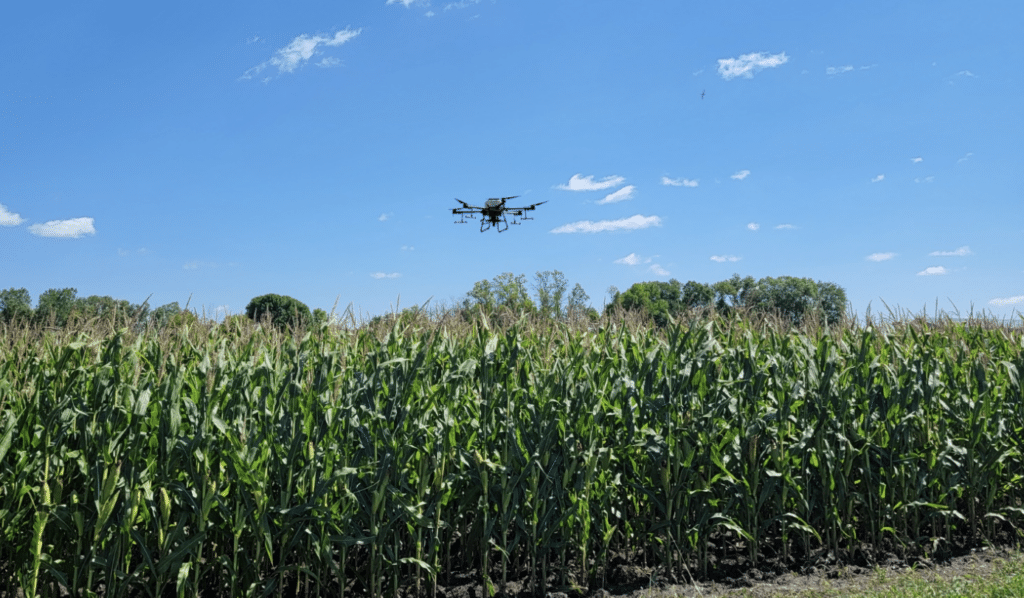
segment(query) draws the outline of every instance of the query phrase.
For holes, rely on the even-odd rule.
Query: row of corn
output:
[[[820,554],[869,559],[883,551],[930,552],[989,542],[1019,541],[1024,524],[1024,406],[1019,376],[1024,339],[1018,330],[961,325],[860,327],[802,332],[718,318],[650,331],[610,323],[592,331],[521,323],[499,328],[482,324],[463,330],[399,324],[382,334],[324,328],[298,339],[272,331],[211,328],[203,333],[79,335],[76,339],[7,335],[0,348],[0,596],[285,596],[434,594],[454,576],[472,573],[490,596],[514,581],[539,595],[553,588],[592,590],[610,583],[612,557],[643,559],[665,579],[708,576],[724,557],[752,564],[766,557],[796,564]]]

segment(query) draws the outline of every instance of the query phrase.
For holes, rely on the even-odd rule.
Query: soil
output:
[[[550,580],[546,598],[717,598],[721,597],[750,598],[777,598],[810,595],[842,595],[887,587],[897,578],[915,575],[927,580],[968,576],[983,577],[994,574],[1001,561],[1021,558],[1014,548],[972,548],[937,560],[918,557],[900,558],[893,554],[870,565],[841,563],[826,551],[799,567],[788,568],[767,562],[755,567],[744,567],[742,563],[721,562],[709,579],[684,580],[660,578],[658,569],[625,560],[621,555],[611,562],[604,589],[585,591],[576,586],[557,587],[554,580]],[[483,598],[483,588],[474,570],[460,575],[454,575],[447,586],[439,584],[437,598]],[[495,582],[492,577],[495,598],[507,597],[522,598],[533,595],[527,585],[518,580],[509,583],[506,590],[502,591],[500,578]]]

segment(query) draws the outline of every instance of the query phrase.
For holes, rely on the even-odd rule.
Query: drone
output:
[[[506,218],[506,213],[513,215],[513,225],[521,224],[516,217],[526,220],[534,220],[522,214],[526,211],[532,211],[538,206],[546,202],[541,202],[525,207],[506,207],[506,201],[519,196],[501,198],[491,198],[486,201],[484,207],[472,206],[456,198],[462,207],[452,209],[452,215],[467,216],[472,220],[475,214],[481,214],[481,220],[480,233],[494,226],[499,233],[508,230],[509,224]],[[465,218],[460,218],[455,224],[466,224]]]

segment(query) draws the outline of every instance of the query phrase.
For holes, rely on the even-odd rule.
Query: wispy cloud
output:
[[[188,270],[197,270],[203,268],[217,268],[219,264],[212,262],[206,262],[195,260],[183,264],[183,269]]]
[[[845,66],[833,67],[826,67],[826,75],[835,75],[840,74],[854,70],[854,67],[851,65],[843,65]]]
[[[147,248],[140,248],[133,252],[129,250],[125,250],[118,248],[117,252],[119,256],[126,256],[134,254],[132,253],[140,254],[144,254],[148,253]]]
[[[57,220],[49,221],[43,224],[34,224],[28,227],[29,232],[37,236],[65,238],[79,238],[86,234],[93,235],[96,233],[93,223],[95,219],[86,217],[63,220]]]
[[[387,221],[392,214],[393,213],[382,213],[378,218],[378,220],[382,222]]]
[[[479,3],[480,0],[460,0],[460,1],[447,4],[443,9],[446,10],[465,8]]]
[[[240,79],[251,79],[269,67],[276,67],[278,74],[291,73],[317,55],[321,55],[320,47],[332,47],[342,45],[360,34],[361,30],[346,29],[337,31],[333,36],[303,34],[294,39],[286,46],[277,50],[271,58],[264,62],[247,70]],[[321,66],[334,66],[340,62],[335,58],[326,57],[317,64]]]
[[[418,0],[387,0],[386,5],[395,4],[401,4],[407,8]]]
[[[963,70],[956,73],[956,76],[958,76],[977,77],[971,71],[967,70]]]
[[[971,152],[967,152],[962,158],[958,159],[957,163],[959,163],[967,160],[974,154]]]
[[[558,189],[574,191],[588,191],[601,190],[616,186],[625,181],[624,177],[614,175],[595,182],[593,175],[585,177],[578,174],[572,176],[568,184],[557,185]]]
[[[653,273],[658,276],[669,276],[671,273],[658,264],[653,264],[649,267],[649,271]]]
[[[997,305],[1001,306],[1010,305],[1016,304],[1024,302],[1024,295],[1017,296],[1005,298],[995,298],[987,302],[992,305]]]
[[[569,233],[592,233],[622,230],[638,230],[661,225],[661,219],[657,216],[645,216],[638,214],[627,218],[612,220],[605,220],[594,222],[588,220],[569,223],[549,231],[556,234]]]
[[[744,179],[751,174],[749,170],[742,170],[730,176],[730,178],[740,180]]]
[[[754,74],[764,69],[777,67],[787,62],[788,58],[784,52],[773,55],[759,52],[742,55],[737,58],[718,59],[718,71],[724,80],[729,80],[737,77],[752,78]]]
[[[401,274],[396,272],[390,273],[376,272],[369,275],[375,279],[392,279],[397,278],[401,276]]]
[[[791,224],[782,224],[775,226],[775,229],[785,230],[789,230],[796,229],[797,227]]]
[[[0,226],[18,226],[26,220],[19,215],[20,214],[10,212],[6,206],[0,203]]]
[[[628,200],[633,198],[635,194],[635,186],[631,185],[628,185],[606,196],[601,200],[596,203],[600,205]]]
[[[752,231],[758,231],[760,227],[760,223],[751,222],[747,224],[747,228]]]
[[[880,174],[870,180],[872,183],[876,183],[881,181],[885,178],[884,174]]]
[[[928,176],[922,178],[918,177],[914,179],[915,184],[916,183],[929,183],[933,182],[934,178],[934,176]]]
[[[635,253],[631,253],[631,254],[613,261],[613,263],[627,265],[631,266],[638,265],[642,263],[650,263],[653,258],[643,258],[639,255]]]
[[[640,256],[634,252],[622,258],[617,259],[612,263],[620,264],[629,265],[631,266],[640,264]]]
[[[739,257],[730,255],[714,255],[710,257],[711,261],[720,262],[718,263],[729,262],[735,262],[740,260],[743,258]]]
[[[674,186],[696,187],[700,184],[698,180],[691,180],[683,178],[676,179],[672,179],[666,176],[663,176],[661,181],[663,185]]]
[[[944,267],[940,266],[932,266],[934,267],[929,267],[922,271],[917,273],[917,275],[922,276],[940,275],[944,275],[948,273],[948,272]]]
[[[403,245],[401,248],[401,250],[406,251],[411,251],[415,249],[414,246],[407,246]]]
[[[969,246],[961,246],[955,250],[949,251],[934,251],[929,254],[931,256],[964,256],[972,254]]]
[[[917,157],[910,158],[913,163],[919,163],[923,161],[923,158],[919,156]]]
[[[883,253],[874,253],[866,257],[867,260],[872,261],[878,262],[890,260],[894,258],[898,254],[891,252],[887,252]]]

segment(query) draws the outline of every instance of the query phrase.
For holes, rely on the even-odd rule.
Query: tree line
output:
[[[76,288],[49,289],[40,295],[37,306],[33,309],[31,295],[25,288],[0,290],[0,322],[11,324],[28,324],[64,328],[69,322],[99,320],[111,323],[117,327],[133,326],[144,327],[148,325],[164,326],[186,317],[195,316],[181,308],[176,301],[151,309],[147,302],[136,304],[106,296],[78,297]]]
[[[673,278],[667,282],[653,281],[633,284],[627,291],[621,293],[614,287],[608,289],[613,301],[606,307],[606,311],[620,309],[645,312],[659,326],[667,325],[669,316],[674,317],[686,311],[712,308],[721,313],[727,314],[737,311],[776,315],[797,325],[804,323],[809,318],[816,317],[832,325],[841,322],[846,314],[847,302],[845,289],[835,283],[788,276],[762,278],[757,280],[749,276],[742,278],[735,273],[731,278],[711,284],[690,281],[684,284]]]
[[[727,314],[734,312],[774,314],[798,325],[813,317],[834,325],[844,319],[847,303],[845,289],[834,283],[787,276],[756,279],[735,274],[732,278],[711,284],[692,281],[682,284],[678,280],[637,282],[624,292],[610,286],[611,303],[605,305],[604,315],[633,311],[649,318],[658,326],[665,326],[670,318],[695,310],[713,310]],[[102,321],[117,327],[162,327],[196,315],[174,302],[150,310],[148,301],[136,304],[106,296],[78,297],[75,288],[51,289],[41,295],[34,309],[27,289],[0,290],[0,323],[64,327],[70,322]],[[503,312],[554,319],[583,318],[598,320],[601,314],[588,304],[590,297],[578,282],[569,291],[569,282],[561,271],[536,272],[531,282],[525,275],[508,272],[477,282],[456,307],[466,319]],[[328,320],[328,314],[322,309],[310,310],[306,304],[287,295],[267,294],[252,298],[244,313],[227,318],[226,323],[242,320],[268,320],[277,327],[318,325]],[[379,316],[371,320],[371,325],[386,318]],[[402,312],[408,314],[421,309],[413,307]]]

